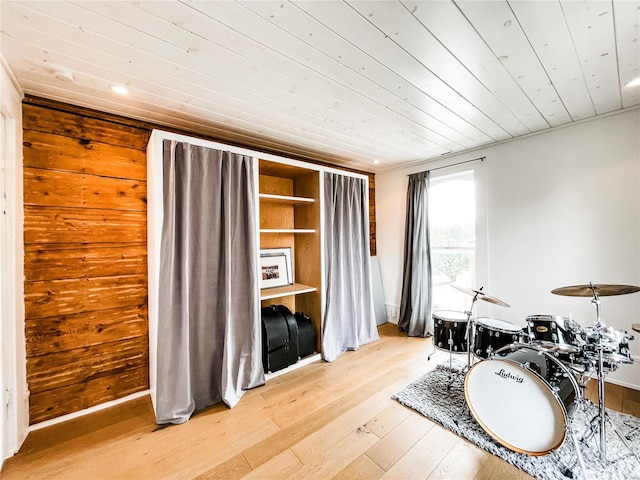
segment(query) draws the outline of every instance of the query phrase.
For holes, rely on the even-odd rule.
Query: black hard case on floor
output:
[[[272,305],[262,309],[262,339],[263,367],[265,372],[275,372],[297,362],[299,358],[298,349],[298,328],[296,320],[294,316],[286,306],[282,305]]]
[[[316,341],[316,335],[314,326],[309,316],[302,312],[296,312],[295,315],[298,327],[299,341],[299,354],[301,358],[311,355],[315,353]]]
[[[295,363],[301,358],[315,353],[316,336],[313,324],[309,316],[302,312],[296,312],[294,316],[285,305],[272,305],[262,309],[262,347],[263,367],[265,372],[275,372]]]

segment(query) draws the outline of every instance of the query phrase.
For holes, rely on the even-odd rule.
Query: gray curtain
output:
[[[261,359],[261,335],[257,265],[256,219],[253,160],[249,157],[165,139],[163,155],[164,222],[162,227],[158,329],[156,419],[158,423],[183,423],[197,410],[221,401],[232,407],[237,404],[245,390],[265,383]]]
[[[367,186],[364,180],[344,175],[325,173],[324,180],[325,214],[324,222],[325,256],[325,276],[326,296],[322,343],[323,360],[332,361],[339,357],[344,351],[357,349],[362,345],[378,339],[372,293],[369,242]]]
[[[428,199],[429,171],[410,175],[407,196],[407,209],[405,230],[403,281],[399,323],[399,328],[409,336],[426,337],[433,331],[431,311],[432,285],[431,274],[431,262],[429,236]]]

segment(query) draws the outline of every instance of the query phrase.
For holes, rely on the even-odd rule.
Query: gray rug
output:
[[[448,362],[431,371],[393,395],[393,398],[462,437],[533,476],[542,480],[564,480],[568,478],[581,479],[600,479],[621,480],[640,479],[640,461],[626,448],[610,426],[606,430],[606,461],[600,461],[598,431],[590,438],[579,444],[586,465],[587,473],[586,478],[577,462],[576,449],[569,433],[564,443],[557,451],[545,456],[533,456],[515,452],[504,447],[492,439],[479,425],[466,407],[464,392],[463,377],[458,378],[447,390],[449,372]],[[640,455],[640,419],[633,416],[606,409],[611,422],[624,435],[629,435],[631,447]],[[586,412],[583,408],[576,409],[570,420],[570,432],[575,431],[580,439],[586,431],[590,421],[597,413],[597,407],[590,403]]]

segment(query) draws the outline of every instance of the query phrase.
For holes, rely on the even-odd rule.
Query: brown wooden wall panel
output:
[[[75,244],[30,245],[25,248],[25,277],[32,281],[79,278],[119,275],[147,274],[147,251],[146,244],[136,244],[91,245]]]
[[[148,389],[148,368],[140,367],[85,381],[31,395],[30,400],[30,419],[32,424],[43,421],[63,415],[72,413],[129,395],[144,390]]]
[[[125,178],[139,180],[146,180],[146,152],[141,150],[106,144],[89,140],[83,140],[52,134],[26,130],[23,136],[24,166],[106,176],[117,178]]]
[[[27,359],[27,377],[31,393],[33,394],[58,388],[77,383],[85,382],[119,372],[145,367],[148,363],[148,337],[144,335],[122,341],[89,346],[69,350],[31,357]]]
[[[94,175],[88,175],[72,172],[24,167],[24,204],[29,205],[94,208],[115,208],[123,210],[146,211],[146,181],[119,179]]]
[[[28,319],[66,315],[90,311],[98,311],[107,309],[146,304],[147,294],[147,277],[143,275],[123,275],[106,277],[54,280],[39,282],[25,282],[25,314]]]
[[[147,310],[146,305],[142,305],[92,312],[88,312],[72,315],[30,319],[26,321],[25,335],[27,339],[26,348],[28,357],[42,355],[74,349],[79,345],[90,346],[122,340],[144,335],[147,333]]]
[[[63,111],[50,109],[28,104],[23,104],[23,129],[40,132],[51,133],[71,138],[100,142],[105,144],[122,146],[145,151],[151,133],[149,130],[80,115]]]
[[[46,245],[51,244],[86,243],[137,243],[146,242],[146,212],[127,211],[103,209],[91,209],[33,206],[25,206],[24,233],[25,244]]]
[[[71,112],[24,104],[24,156],[25,328],[27,359],[27,379],[30,391],[30,424],[72,412],[148,388],[148,338],[146,244],[146,146],[150,130]]]
[[[376,227],[376,216],[375,193],[375,174],[368,174],[369,182],[369,210],[370,232],[370,256],[377,256]]]

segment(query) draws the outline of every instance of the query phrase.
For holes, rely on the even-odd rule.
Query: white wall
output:
[[[26,437],[28,426],[28,393],[26,379],[26,363],[24,330],[23,243],[23,215],[22,126],[22,93],[4,60],[0,54],[0,113],[3,118],[3,127],[2,142],[0,146],[0,168],[3,172],[0,176],[0,197],[3,213],[0,219],[0,265],[1,269],[0,286],[0,337],[2,366],[0,380],[0,389],[2,401],[2,419],[0,423],[0,460],[4,459],[15,454]]]
[[[511,304],[513,308],[508,309],[482,302],[478,303],[480,314],[493,316],[523,326],[528,315],[538,314],[571,315],[583,326],[593,326],[595,311],[588,298],[558,296],[550,293],[553,288],[590,282],[640,285],[640,110],[636,108],[622,113],[477,150],[472,153],[376,175],[377,241],[385,298],[390,308],[400,304],[404,225],[404,211],[406,202],[407,174],[482,156],[488,157],[482,164],[474,164],[479,174],[478,196],[479,212],[480,231],[486,227],[486,236],[480,235],[478,255],[486,260],[479,272],[478,285],[484,285],[486,292]],[[631,323],[640,322],[640,293],[601,298],[602,320],[614,328],[631,331]],[[608,377],[616,383],[640,389],[640,367],[636,364],[622,366]],[[630,343],[632,355],[640,363],[640,334],[636,333],[636,339]]]

